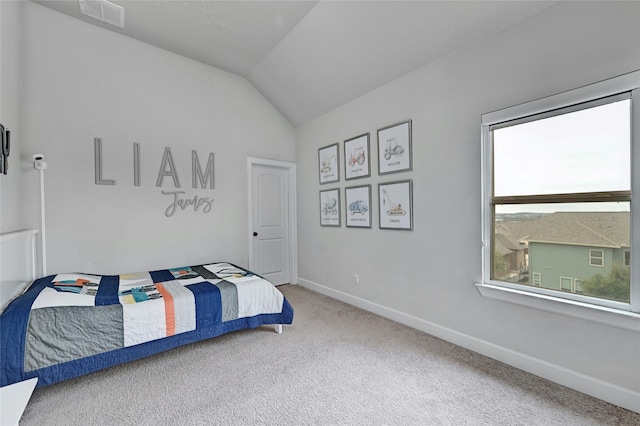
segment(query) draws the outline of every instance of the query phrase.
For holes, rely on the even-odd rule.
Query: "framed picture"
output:
[[[340,188],[335,189],[320,191],[320,222],[321,226],[333,226],[340,227]]]
[[[379,184],[379,213],[380,229],[409,230],[413,230],[412,191],[412,180],[401,181]]]
[[[371,185],[349,187],[345,188],[346,224],[347,227],[352,227],[371,228]]]
[[[379,175],[412,170],[411,120],[399,123],[378,130],[378,153]]]
[[[369,149],[369,140],[370,134],[368,133],[344,141],[345,174],[345,180],[346,180],[370,176]]]
[[[320,184],[322,184],[339,181],[339,152],[338,143],[319,149],[318,153],[319,161],[319,170]]]

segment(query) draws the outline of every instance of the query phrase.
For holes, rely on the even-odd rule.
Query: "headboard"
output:
[[[26,283],[36,279],[37,275],[36,238],[39,230],[32,229],[8,233],[0,235],[0,312],[5,306],[17,293],[23,292]]]

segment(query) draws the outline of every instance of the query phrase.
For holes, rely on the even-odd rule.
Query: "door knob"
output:
[[[255,237],[259,235],[258,234],[257,232],[253,232],[253,236]]]

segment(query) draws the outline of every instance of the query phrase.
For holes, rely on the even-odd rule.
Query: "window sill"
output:
[[[495,285],[483,283],[476,283],[475,285],[483,297],[489,298],[541,310],[608,325],[619,328],[640,332],[640,314],[568,300],[550,296],[537,294]]]

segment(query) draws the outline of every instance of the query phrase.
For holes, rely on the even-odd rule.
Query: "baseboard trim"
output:
[[[559,384],[632,411],[640,413],[640,393],[583,374],[491,343],[384,306],[328,287],[303,278],[298,277],[298,285],[384,317],[429,334],[504,363]]]

